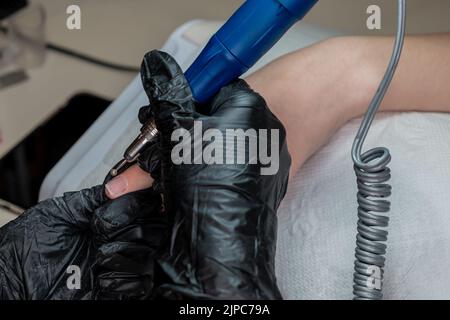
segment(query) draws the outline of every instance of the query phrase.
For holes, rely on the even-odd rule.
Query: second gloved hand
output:
[[[182,71],[173,58],[163,52],[153,51],[145,56],[141,71],[143,84],[151,104],[140,111],[140,120],[144,123],[153,117],[160,133],[159,142],[153,145],[140,157],[140,167],[152,174],[163,194],[165,207],[172,225],[171,241],[166,252],[160,260],[160,265],[171,281],[160,288],[162,294],[170,298],[223,299],[280,299],[281,295],[276,284],[274,265],[277,223],[276,211],[286,191],[290,165],[290,157],[287,149],[285,129],[278,119],[272,114],[261,96],[251,90],[244,81],[237,81],[222,89],[208,106],[202,106],[203,114],[198,111],[187,82]],[[272,162],[267,161],[269,154]]]
[[[93,222],[92,228],[96,236],[98,246],[95,262],[92,268],[94,282],[92,298],[98,300],[138,300],[150,299],[153,295],[155,280],[155,266],[156,258],[167,239],[168,231],[167,217],[161,211],[161,196],[150,189],[125,195],[109,203],[96,212],[96,218]]]
[[[160,196],[151,190],[146,190],[126,195],[112,202],[105,196],[103,186],[98,186],[93,188],[65,194],[61,197],[44,201],[35,206],[10,223],[0,228],[0,300],[46,300],[111,299],[146,299],[153,289],[153,268],[154,256],[167,234],[166,218],[160,214]]]

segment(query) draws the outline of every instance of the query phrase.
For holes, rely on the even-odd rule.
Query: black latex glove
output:
[[[97,262],[97,266],[107,268],[106,256],[117,259],[120,255],[114,244],[130,242],[135,243],[144,237],[147,244],[152,241],[146,235],[146,224],[137,221],[145,215],[151,220],[155,219],[155,212],[159,212],[159,201],[153,201],[159,197],[147,190],[128,195],[114,201],[108,201],[102,185],[77,192],[66,193],[63,197],[47,200],[28,210],[22,215],[0,229],[0,299],[40,299],[62,299],[66,300],[91,298],[95,276],[90,267]],[[107,288],[110,283],[106,276],[96,282],[97,291],[102,293],[101,288]],[[79,269],[79,288],[73,277],[77,277],[74,267]],[[151,286],[148,276],[145,283],[147,287]],[[147,268],[147,275],[152,271]],[[102,282],[103,278],[108,283]]]
[[[93,222],[93,229],[101,245],[98,251],[93,268],[94,279],[93,299],[102,300],[125,300],[148,299],[152,297],[155,279],[155,258],[166,241],[169,230],[167,218],[161,211],[161,196],[150,189],[126,195],[111,202],[105,206],[95,215],[99,217],[98,223]]]
[[[160,265],[172,282],[161,286],[161,292],[168,298],[245,299],[277,299],[281,298],[276,282],[274,269],[277,223],[276,211],[286,191],[290,164],[290,157],[287,149],[285,129],[278,119],[271,113],[262,97],[251,90],[244,81],[239,80],[222,89],[208,106],[202,106],[202,110],[209,110],[208,115],[197,112],[190,88],[180,68],[171,56],[163,52],[153,51],[145,56],[141,71],[142,80],[151,105],[140,110],[140,121],[144,123],[153,116],[160,133],[159,141],[152,146],[139,159],[140,166],[157,179],[163,193],[167,212],[173,225],[170,245],[165,254],[160,260]],[[202,121],[203,131],[214,127],[224,133],[226,129],[279,129],[279,171],[273,175],[261,175],[262,164],[186,164],[174,165],[171,159],[171,152],[176,142],[171,141],[172,132],[176,129],[183,128],[193,132],[194,121]]]

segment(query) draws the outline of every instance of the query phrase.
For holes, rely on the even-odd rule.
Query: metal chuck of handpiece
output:
[[[123,159],[114,166],[110,171],[110,175],[114,177],[118,175],[121,169],[125,167],[128,164],[135,162],[140,155],[143,149],[157,136],[158,132],[156,125],[153,119],[151,119],[142,127],[139,135],[131,144],[126,150],[124,154]]]

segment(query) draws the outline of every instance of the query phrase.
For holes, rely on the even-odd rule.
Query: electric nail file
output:
[[[214,96],[221,88],[238,78],[253,66],[267,51],[271,49],[293,24],[302,19],[319,0],[247,0],[209,41],[204,49],[185,74],[197,103],[204,103]],[[128,164],[136,161],[141,151],[157,134],[155,123],[151,121],[142,127],[140,134],[129,147],[124,154],[124,159],[117,164],[110,172],[113,177]]]

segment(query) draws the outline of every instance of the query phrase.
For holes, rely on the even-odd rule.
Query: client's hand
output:
[[[127,195],[114,201],[109,201],[105,195],[102,185],[93,188],[78,192],[66,193],[63,197],[47,200],[28,210],[18,218],[0,229],[0,299],[86,299],[93,298],[91,290],[96,289],[95,298],[107,297],[110,288],[114,287],[115,298],[130,287],[122,288],[121,281],[127,274],[124,269],[135,274],[136,266],[127,264],[127,255],[132,253],[140,243],[146,249],[138,248],[149,256],[154,253],[166,231],[164,219],[160,214],[160,196],[148,190]],[[151,267],[146,266],[146,278],[133,288],[146,287],[147,291],[152,285]],[[133,296],[139,295],[139,291],[134,291]]]
[[[160,134],[158,141],[147,150],[140,159],[140,167],[151,174],[156,181],[156,188],[162,191],[166,211],[173,227],[170,245],[160,260],[160,265],[170,281],[160,287],[162,293],[167,297],[251,299],[272,299],[281,298],[275,281],[274,264],[276,237],[276,211],[286,191],[290,164],[290,157],[287,150],[284,127],[270,111],[262,97],[256,93],[243,81],[238,81],[224,88],[205,109],[208,115],[198,113],[188,84],[181,69],[168,54],[155,51],[146,55],[141,72],[144,86],[150,101],[150,107],[143,108],[140,113],[140,122],[146,122],[150,117],[154,118]]]

